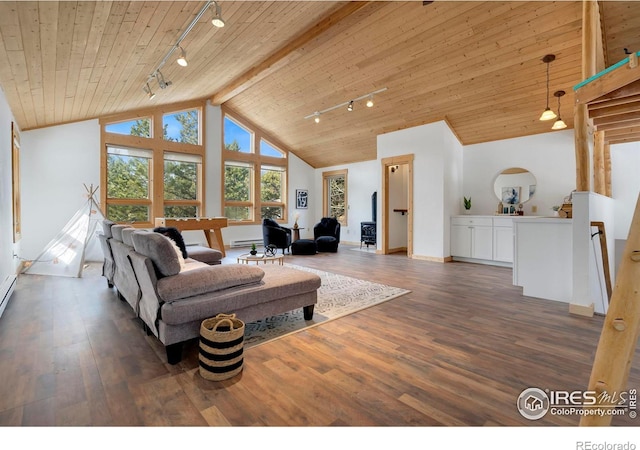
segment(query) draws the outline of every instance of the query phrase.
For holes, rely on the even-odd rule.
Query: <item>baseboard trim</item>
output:
[[[417,255],[413,254],[411,258],[413,259],[420,260],[443,263],[448,262],[449,262],[450,258],[451,257],[433,257],[429,256]]]
[[[569,313],[572,314],[587,317],[594,317],[594,305],[592,302],[589,306],[569,303]]]

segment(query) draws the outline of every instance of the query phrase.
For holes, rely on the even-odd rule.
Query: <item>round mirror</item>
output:
[[[494,191],[499,200],[505,205],[510,204],[518,205],[526,202],[534,195],[536,188],[536,180],[532,173],[525,169],[521,168],[509,168],[502,171],[496,178],[494,185]]]

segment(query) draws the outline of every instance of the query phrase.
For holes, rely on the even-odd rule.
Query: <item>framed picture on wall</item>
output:
[[[308,191],[306,190],[300,189],[296,189],[296,209],[307,209],[308,207]]]
[[[520,203],[520,187],[502,187],[502,202],[506,204],[516,204]]]

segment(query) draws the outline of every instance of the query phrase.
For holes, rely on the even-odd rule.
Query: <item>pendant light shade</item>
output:
[[[567,126],[563,120],[561,119],[560,112],[560,98],[565,95],[565,91],[560,90],[555,92],[554,95],[558,100],[558,114],[556,122],[552,125],[552,130],[558,130],[562,129],[567,128]]]
[[[551,62],[555,60],[555,55],[549,54],[544,56],[542,60],[546,65],[546,108],[542,114],[539,120],[544,121],[555,119],[557,117],[555,113],[550,109],[549,104],[549,66]]]

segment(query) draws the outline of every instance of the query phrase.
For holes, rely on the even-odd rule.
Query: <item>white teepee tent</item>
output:
[[[98,188],[84,186],[87,191],[87,201],[73,216],[55,238],[50,241],[40,255],[34,260],[26,264],[23,273],[30,274],[76,277],[81,277],[85,261],[103,261],[104,257],[97,236],[101,229],[100,225],[104,219],[104,215],[94,196]]]

